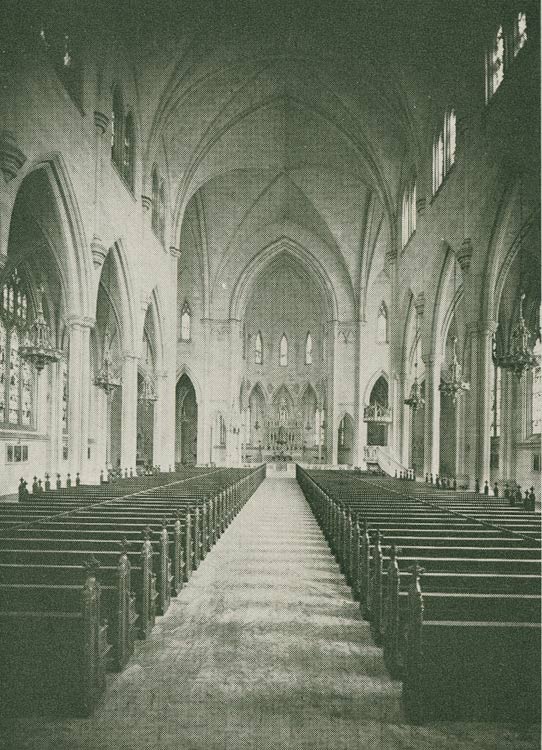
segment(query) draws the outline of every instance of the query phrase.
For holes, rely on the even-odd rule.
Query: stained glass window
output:
[[[380,306],[377,318],[377,343],[388,343],[388,320],[387,309],[384,301]]]
[[[403,196],[402,215],[402,243],[404,247],[416,229],[416,181],[412,179],[405,189]]]
[[[514,33],[514,55],[517,55],[518,53],[523,47],[527,41],[527,18],[525,12],[520,12],[517,14]]]
[[[288,365],[288,341],[286,335],[287,334],[283,334],[280,341],[279,354],[279,364],[284,367]]]
[[[182,309],[181,316],[181,341],[189,341],[191,337],[191,312],[190,307],[187,301],[185,301]]]
[[[263,365],[263,342],[261,332],[258,332],[255,343],[255,364],[259,365]]]
[[[488,53],[487,86],[487,100],[493,95],[501,84],[504,77],[504,40],[503,27],[500,25],[493,39],[492,45]]]
[[[31,366],[20,358],[19,351],[28,319],[28,297],[22,279],[15,269],[0,291],[0,423],[16,426],[32,426],[33,379]]]
[[[454,109],[448,109],[445,114],[442,126],[437,135],[434,142],[433,157],[433,192],[436,192],[442,183],[445,177],[455,162],[456,154],[456,114]]]
[[[307,334],[305,348],[305,364],[310,366],[313,362],[313,347],[311,334],[309,331]]]

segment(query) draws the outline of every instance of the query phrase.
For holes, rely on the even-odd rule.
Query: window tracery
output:
[[[288,340],[284,332],[280,340],[279,353],[279,363],[281,367],[286,367],[288,364]]]
[[[28,294],[21,278],[16,269],[2,287],[0,298],[0,423],[28,427],[32,426],[33,404],[33,378],[31,365],[20,358],[19,351],[28,322],[29,310]]]
[[[188,301],[185,300],[181,313],[181,341],[190,341],[191,337],[191,310]]]
[[[313,348],[312,337],[310,331],[307,334],[305,345],[305,365],[312,365],[313,361]]]
[[[259,365],[263,365],[263,344],[262,335],[260,331],[258,331],[255,342],[255,364]]]

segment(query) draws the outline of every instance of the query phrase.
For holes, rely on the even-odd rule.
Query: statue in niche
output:
[[[286,401],[283,396],[279,404],[279,423],[282,425],[287,423],[288,419],[288,411]]]

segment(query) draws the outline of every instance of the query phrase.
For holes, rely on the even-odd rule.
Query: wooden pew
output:
[[[403,683],[403,702],[408,720],[418,723],[434,719],[505,720],[530,723],[540,720],[540,631],[539,610],[524,603],[517,615],[505,605],[504,595],[487,600],[467,595],[457,598],[455,607],[448,602],[442,604],[442,595],[431,596],[422,592],[418,566],[414,566],[409,592],[408,619],[405,649],[405,671]],[[500,604],[504,609],[502,616],[495,619],[485,618],[486,614],[492,615]],[[488,609],[487,601],[493,602]]]
[[[82,584],[49,586],[0,584],[0,692],[3,716],[27,712],[67,712],[85,716],[90,715],[105,689],[105,674],[109,648],[107,641],[107,624],[101,622],[101,590],[94,573],[91,569]]]
[[[148,637],[155,623],[156,612],[158,607],[158,594],[156,586],[156,576],[153,572],[153,552],[150,540],[144,540],[139,551],[126,550],[125,553],[130,563],[130,579],[135,598],[138,617],[138,636],[143,639]],[[70,565],[80,566],[90,557],[95,558],[102,569],[117,568],[120,550],[118,546],[116,550],[80,549],[0,549],[0,564],[35,565],[41,565],[47,568],[57,566]]]
[[[108,636],[112,647],[111,658],[111,667],[120,672],[125,666],[133,652],[137,631],[137,621],[136,600],[131,588],[131,578],[130,563],[124,551],[119,557],[117,566],[101,567],[96,559],[95,566],[101,591],[101,617],[108,620]],[[0,584],[13,586],[32,585],[46,585],[53,586],[78,584],[81,579],[81,568],[76,565],[59,565],[3,563],[0,566]]]

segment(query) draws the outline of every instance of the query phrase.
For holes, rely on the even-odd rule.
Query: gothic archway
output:
[[[197,461],[198,427],[198,406],[195,389],[188,375],[184,372],[176,385],[176,462],[185,465],[194,465]]]

